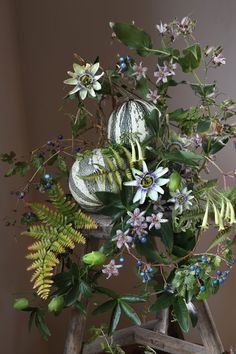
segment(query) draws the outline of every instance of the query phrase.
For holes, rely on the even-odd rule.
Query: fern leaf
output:
[[[67,217],[61,214],[49,209],[48,207],[43,204],[39,203],[33,203],[29,205],[33,211],[37,216],[39,220],[46,224],[56,227],[59,225],[66,225],[67,223]]]

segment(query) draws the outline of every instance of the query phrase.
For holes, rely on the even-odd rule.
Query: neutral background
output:
[[[0,7],[0,115],[1,119],[0,140],[0,151],[4,152],[13,149],[20,155],[26,154],[33,148],[67,130],[67,121],[63,113],[59,110],[65,90],[62,83],[66,76],[66,72],[71,66],[73,59],[72,54],[76,52],[91,61],[99,53],[103,66],[114,65],[117,48],[122,53],[122,46],[111,45],[108,21],[133,21],[143,27],[155,37],[157,33],[154,26],[161,20],[168,21],[176,16],[180,18],[191,14],[198,22],[196,35],[202,43],[214,45],[221,44],[225,47],[224,53],[227,59],[227,65],[216,71],[215,76],[222,90],[231,96],[236,98],[236,73],[235,69],[236,53],[236,24],[235,20],[236,4],[234,0],[223,1],[219,0],[144,0],[118,0],[83,1],[79,0],[20,0],[0,0]],[[11,310],[11,304],[16,292],[29,290],[29,275],[25,271],[27,264],[24,258],[26,241],[19,237],[19,229],[5,228],[3,218],[10,214],[14,204],[14,200],[9,193],[23,182],[16,179],[7,180],[2,177],[5,167],[1,165],[0,199],[1,237],[0,260],[0,310],[1,315],[0,342],[0,352],[6,354],[59,354],[63,352],[63,344],[65,337],[68,316],[50,320],[53,336],[48,343],[44,342],[35,330],[28,335],[26,320],[28,315]],[[210,300],[211,309],[225,346],[236,345],[235,326],[236,271],[233,271],[230,277],[217,296]],[[235,149],[230,145],[220,158],[223,169],[227,171],[236,167]],[[123,277],[113,282],[114,287],[127,290],[133,276],[127,266],[125,281]],[[175,105],[188,105],[191,99],[189,95],[178,90],[174,94]]]

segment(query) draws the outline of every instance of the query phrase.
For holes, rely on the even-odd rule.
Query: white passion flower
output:
[[[135,186],[137,190],[133,200],[134,203],[140,201],[140,205],[144,203],[147,196],[154,201],[157,201],[158,197],[158,193],[164,194],[164,190],[161,187],[169,182],[169,179],[165,178],[160,178],[168,172],[168,168],[159,167],[153,172],[148,170],[147,166],[145,162],[143,162],[143,171],[135,169],[131,169],[134,177],[136,179],[132,181],[124,182],[124,185],[129,186]]]
[[[96,95],[95,91],[96,91],[101,89],[101,85],[98,81],[104,74],[104,72],[100,73],[102,74],[96,75],[96,74],[99,68],[99,63],[92,64],[88,64],[88,62],[86,65],[82,66],[74,62],[73,66],[74,72],[70,72],[70,71],[67,72],[68,74],[71,78],[68,79],[64,81],[64,83],[70,85],[74,85],[75,87],[68,93],[71,95],[79,91],[80,96],[82,100],[86,99],[88,92],[91,97],[96,97]]]
[[[179,211],[181,214],[183,211],[184,210],[188,210],[192,206],[192,202],[190,201],[195,197],[192,195],[190,195],[192,191],[193,190],[187,190],[186,186],[185,188],[181,190],[177,189],[176,192],[172,192],[170,193],[172,197],[168,202],[172,202],[175,203],[174,209]]]

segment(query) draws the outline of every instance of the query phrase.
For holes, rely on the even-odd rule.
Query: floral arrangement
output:
[[[51,334],[44,320],[47,311],[57,314],[72,306],[86,314],[85,298],[93,299],[93,294],[100,293],[108,298],[92,312],[96,315],[112,310],[109,328],[98,330],[111,336],[119,322],[122,313],[137,325],[142,322],[132,307],[133,303],[146,302],[148,311],[157,312],[171,305],[173,319],[177,321],[183,331],[189,331],[190,319],[195,326],[197,320],[193,301],[205,299],[216,293],[228,277],[235,260],[232,250],[235,240],[235,220],[236,188],[228,185],[229,180],[235,178],[235,171],[224,172],[217,162],[217,154],[236,137],[236,128],[231,119],[236,112],[234,100],[222,98],[216,82],[208,82],[208,72],[217,69],[226,63],[221,47],[199,46],[193,35],[196,22],[185,16],[180,22],[176,19],[168,24],[162,22],[156,26],[159,45],[154,49],[150,35],[134,24],[110,23],[113,39],[121,42],[132,51],[131,55],[120,55],[112,68],[102,69],[98,59],[89,63],[76,54],[76,62],[64,83],[72,88],[64,99],[75,102],[76,113],[69,115],[72,138],[67,140],[61,135],[33,151],[29,160],[19,161],[14,152],[1,155],[1,159],[11,165],[5,176],[9,177],[18,173],[23,176],[30,175],[27,185],[15,193],[25,209],[19,221],[27,227],[23,234],[34,239],[27,256],[31,263],[28,269],[33,271],[34,295],[31,300],[24,298],[17,298],[13,307],[30,312],[30,326],[34,321],[45,339]],[[111,217],[112,229],[110,236],[99,248],[87,253],[78,259],[76,245],[86,243],[86,235],[83,230],[97,228],[93,216],[94,212]],[[131,258],[136,279],[134,294],[119,294],[110,289],[108,279],[106,288],[99,286],[100,277],[125,276],[126,258]],[[169,110],[172,95],[183,87],[188,88],[196,97],[196,105]],[[215,235],[204,252],[199,251],[199,244],[210,227]],[[88,130],[99,136],[92,151],[88,149],[84,135]],[[29,202],[29,192],[35,189],[45,198],[45,202]],[[217,168],[219,179],[211,179],[210,167]],[[146,57],[151,57],[154,63],[148,67],[145,66]],[[116,353],[116,349],[108,345],[107,352]]]

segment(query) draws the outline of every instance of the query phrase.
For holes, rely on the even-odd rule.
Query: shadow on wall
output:
[[[1,0],[0,5],[1,84],[1,128],[0,151],[16,150],[20,155],[65,131],[68,132],[66,117],[59,109],[62,104],[62,98],[65,94],[62,82],[66,77],[66,71],[71,67],[74,52],[78,52],[83,57],[92,60],[99,54],[101,63],[105,66],[113,65],[116,61],[116,53],[125,54],[123,46],[110,44],[111,31],[108,25],[108,21],[133,21],[142,26],[155,37],[157,33],[154,25],[162,19],[168,21],[175,16],[182,17],[190,13],[199,23],[196,35],[203,43],[216,45],[221,43],[225,48],[224,53],[227,59],[227,65],[217,71],[217,79],[223,91],[234,97],[236,93],[235,86],[234,65],[236,54],[235,35],[236,25],[235,20],[236,4],[234,0],[227,0],[227,6],[220,0],[197,1],[173,0],[161,1],[157,0],[141,1],[114,1],[84,2],[76,0],[66,1],[62,0],[50,1],[43,0],[39,2],[28,0],[23,1]],[[29,288],[29,274],[25,274],[26,262],[23,257],[27,242],[18,238],[19,230],[6,229],[1,225],[1,297],[0,306],[4,321],[1,331],[1,352],[5,354],[55,354],[61,353],[66,331],[68,315],[51,320],[53,337],[48,343],[44,342],[35,331],[28,336],[25,314],[15,312],[10,309],[14,292]],[[234,325],[235,309],[234,303],[236,287],[233,281],[235,274],[235,270],[221,292],[210,301],[211,307],[219,330],[226,348],[235,343]],[[8,193],[18,185],[19,181],[7,181],[1,177],[1,219],[9,214],[14,203]],[[115,286],[122,291],[134,291],[130,286],[133,275],[128,263],[124,275],[116,280]],[[236,161],[234,148],[229,146],[220,159],[224,170],[230,170]],[[185,100],[188,105],[192,98],[191,94],[172,91],[177,108]],[[89,324],[95,324],[105,320],[89,318]]]

